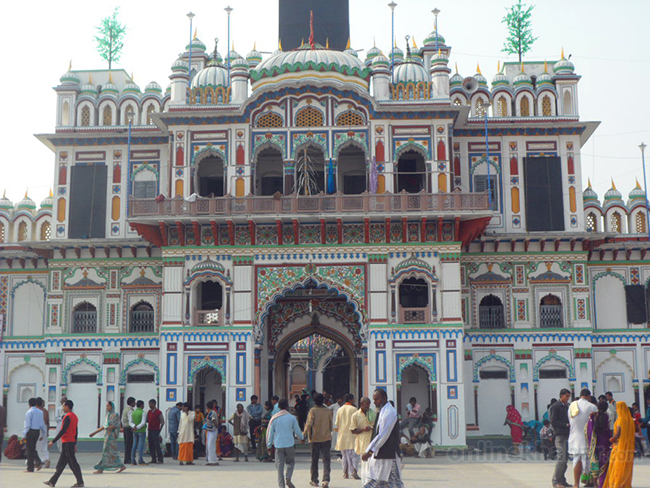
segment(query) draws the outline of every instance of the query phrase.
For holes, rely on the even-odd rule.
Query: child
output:
[[[550,458],[553,459],[553,449],[554,445],[553,442],[553,438],[554,434],[549,420],[543,420],[543,426],[540,432],[540,436],[542,441],[542,447],[544,455],[544,459],[547,460]]]

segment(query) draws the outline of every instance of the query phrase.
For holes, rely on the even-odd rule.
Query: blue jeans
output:
[[[179,446],[178,443],[178,433],[170,433],[170,444],[172,456],[175,461],[178,457]]]
[[[133,445],[131,458],[133,463],[145,464],[143,458],[145,446],[146,436],[146,432],[133,432]],[[136,451],[139,455],[139,458],[136,462]]]

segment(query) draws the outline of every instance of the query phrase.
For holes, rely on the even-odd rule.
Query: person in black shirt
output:
[[[555,434],[555,445],[557,453],[557,460],[552,480],[552,486],[555,488],[564,488],[572,486],[567,483],[565,475],[567,467],[568,441],[570,428],[568,412],[571,393],[567,388],[560,391],[560,399],[550,407],[549,414],[551,425]]]

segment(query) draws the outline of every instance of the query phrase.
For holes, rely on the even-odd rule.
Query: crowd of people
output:
[[[94,475],[110,471],[123,472],[129,464],[133,466],[164,463],[164,453],[182,465],[194,465],[195,459],[205,456],[205,466],[218,466],[223,457],[234,457],[234,462],[249,462],[249,453],[253,451],[260,462],[276,462],[279,488],[294,488],[292,481],[295,464],[295,441],[311,443],[310,485],[328,487],[331,480],[332,449],[340,453],[343,479],[362,479],[364,488],[402,488],[400,459],[407,445],[413,447],[415,455],[432,455],[432,449],[429,437],[433,424],[430,409],[422,410],[414,397],[406,407],[404,421],[400,423],[399,416],[384,390],[378,388],[371,399],[363,396],[356,405],[354,395],[348,394],[335,397],[314,391],[300,395],[291,408],[287,399],[274,396],[262,405],[254,394],[249,405],[237,404],[234,412],[227,419],[216,400],[208,401],[204,410],[198,404],[193,411],[190,404],[179,402],[165,414],[157,407],[156,399],[149,400],[146,411],[144,401],[129,397],[121,415],[113,402],[106,402],[104,423],[89,436],[105,433],[100,460],[94,467]],[[5,454],[10,458],[20,458],[23,451],[27,459],[25,472],[32,473],[50,466],[49,449],[56,444],[60,453],[54,474],[44,484],[53,488],[68,465],[76,479],[75,487],[84,487],[84,480],[76,456],[79,420],[74,411],[74,402],[62,396],[60,407],[56,411],[56,429],[54,438],[48,442],[49,416],[42,398],[30,398],[21,439],[17,436],[10,437]],[[122,430],[124,441],[124,457],[122,461],[118,440]],[[169,441],[165,446],[161,434],[166,423]],[[145,442],[151,459],[149,463],[144,460]],[[0,423],[7,421],[3,408],[0,412]],[[319,461],[322,461],[322,479],[319,475]]]
[[[539,437],[544,458],[556,460],[552,481],[553,488],[579,488],[582,482],[586,487],[609,488],[631,488],[635,455],[649,455],[641,429],[650,429],[650,398],[648,402],[647,416],[643,418],[637,404],[629,408],[624,401],[616,401],[610,391],[596,399],[588,389],[583,389],[578,398],[571,401],[572,392],[567,389],[561,389],[558,399],[552,399],[543,418],[539,432]],[[505,422],[510,428],[515,454],[519,452],[525,432],[532,432],[534,440],[537,426],[522,421],[522,417],[513,405],[508,405]],[[568,484],[566,477],[570,455],[573,468],[573,485]]]

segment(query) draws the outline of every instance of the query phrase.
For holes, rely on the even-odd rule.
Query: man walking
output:
[[[64,416],[61,429],[57,435],[49,444],[50,447],[61,438],[62,444],[62,448],[61,455],[57,464],[55,472],[49,481],[43,483],[48,486],[54,487],[66,466],[69,464],[72,471],[76,479],[76,483],[73,488],[85,487],[80,467],[76,458],[76,445],[78,434],[78,417],[73,412],[74,403],[70,400],[66,400],[63,407]]]
[[[329,487],[331,466],[331,459],[330,455],[333,424],[333,418],[331,410],[324,406],[324,394],[316,393],[313,398],[315,405],[309,412],[305,424],[304,435],[311,444],[311,486],[319,486],[318,465],[318,460],[322,455],[323,465],[323,481],[322,486],[325,488]]]
[[[135,465],[139,464],[143,466],[147,465],[144,461],[143,457],[144,453],[144,446],[146,438],[146,416],[144,413],[144,403],[141,399],[136,402],[136,408],[131,413],[131,417],[129,422],[132,430],[134,439],[131,455],[132,464]],[[139,456],[139,462],[136,457],[137,453]]]
[[[50,458],[48,448],[49,420],[49,414],[45,407],[45,403],[43,398],[37,397],[36,399],[37,403],[37,407],[43,414],[43,420],[45,428],[45,436],[40,437],[36,445],[37,454],[46,469],[50,467]]]
[[[157,408],[157,403],[155,399],[151,399],[149,402],[149,410],[147,414],[148,437],[149,443],[149,449],[152,464],[164,464],[160,440],[160,434],[165,422],[163,412]]]
[[[36,465],[36,470],[40,470],[42,466],[42,462],[38,455],[36,447],[38,440],[46,436],[45,426],[43,416],[43,412],[37,408],[37,402],[35,398],[30,398],[28,401],[29,409],[26,413],[23,434],[23,438],[25,439],[27,452],[27,468],[25,472],[34,472]]]
[[[268,427],[267,442],[267,447],[269,451],[275,445],[275,457],[278,479],[278,484],[279,488],[284,488],[286,483],[287,488],[296,488],[291,481],[295,464],[295,437],[301,440],[305,440],[303,434],[300,430],[296,417],[290,414],[288,401],[285,397],[278,401],[278,406],[279,412],[272,417]],[[286,477],[285,474],[285,463],[286,465]]]
[[[375,422],[373,433],[373,438],[362,457],[362,461],[368,461],[368,474],[363,486],[365,488],[375,488],[379,486],[387,486],[391,488],[403,488],[398,458],[399,442],[399,429],[396,409],[388,402],[386,390],[376,389],[373,395],[373,400],[379,413]]]
[[[570,430],[569,418],[568,414],[569,406],[569,400],[572,393],[567,389],[561,389],[559,400],[550,407],[549,414],[551,425],[555,434],[555,444],[557,455],[557,459],[551,485],[555,488],[564,488],[572,486],[567,483],[565,475],[567,467],[568,449],[568,441]]]
[[[177,460],[179,447],[178,442],[178,438],[180,419],[181,416],[182,402],[178,402],[175,406],[170,409],[168,413],[168,429],[170,440],[170,447],[173,460]]]
[[[586,426],[591,414],[598,411],[597,407],[590,402],[591,394],[590,389],[583,389],[580,393],[580,398],[569,405],[569,414],[570,432],[568,442],[569,447],[568,452],[573,456],[574,480],[574,488],[579,488],[580,480],[583,471],[587,472],[589,468],[589,451],[586,440],[585,431]]]
[[[62,396],[60,400],[60,404],[55,411],[55,419],[57,426],[56,425],[55,436],[56,436],[60,430],[65,413],[63,411],[63,406],[67,400],[67,396]],[[60,453],[62,449],[62,444],[60,439],[57,444],[57,448]]]
[[[345,403],[338,411],[336,420],[338,435],[336,449],[341,451],[342,457],[343,478],[347,479],[351,477],[355,479],[360,479],[357,473],[358,461],[358,457],[355,451],[355,437],[351,430],[352,420],[352,416],[356,413],[357,409],[354,405],[354,396],[351,394],[345,394]]]
[[[132,413],[136,403],[135,398],[129,397],[126,402],[126,406],[123,411],[121,420],[123,428],[125,449],[124,462],[126,464],[131,464],[131,453],[133,446],[133,430],[130,424]]]
[[[360,401],[360,409],[352,416],[351,431],[355,436],[355,453],[361,457],[366,451],[372,439],[372,434],[373,424],[370,416],[371,412],[370,407],[371,402],[369,398],[363,396]],[[362,467],[361,471],[363,480],[365,478],[365,474],[367,471],[367,462],[363,461],[361,463]]]
[[[344,404],[343,395],[336,395],[336,401],[327,407],[332,411],[333,417],[333,424],[332,443],[335,451],[338,439],[337,425],[336,422],[338,411]]]
[[[251,402],[246,408],[247,411],[250,417],[249,424],[249,430],[252,450],[255,451],[256,449],[255,433],[255,429],[261,425],[261,420],[263,412],[263,407],[258,401],[258,395],[254,395],[250,398]]]

